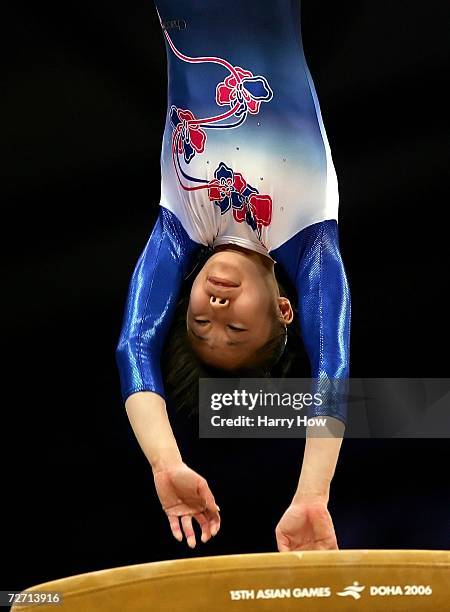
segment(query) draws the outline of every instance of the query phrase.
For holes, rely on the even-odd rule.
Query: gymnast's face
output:
[[[227,247],[216,251],[208,260],[197,276],[192,287],[187,315],[187,332],[192,348],[201,360],[214,367],[230,369],[246,366],[251,360],[256,351],[270,339],[276,316],[287,324],[292,321],[293,313],[288,298],[280,297],[271,259],[257,253],[227,245]]]

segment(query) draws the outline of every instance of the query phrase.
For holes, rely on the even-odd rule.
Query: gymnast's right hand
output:
[[[189,547],[194,548],[196,544],[195,534],[192,523],[192,517],[198,522],[202,532],[201,541],[206,542],[219,531],[221,521],[218,507],[206,480],[183,462],[179,462],[169,468],[165,468],[153,471],[154,480],[157,493],[163,509],[167,515],[172,533],[179,542],[183,540],[183,531]]]

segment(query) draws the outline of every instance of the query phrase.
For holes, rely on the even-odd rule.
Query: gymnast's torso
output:
[[[211,247],[230,242],[267,254],[284,243],[302,229],[324,220],[338,218],[338,183],[314,85],[304,55],[301,33],[299,0],[261,0],[257,1],[221,0],[155,0],[167,51],[168,84],[167,111],[161,151],[161,205],[174,213],[192,240]]]

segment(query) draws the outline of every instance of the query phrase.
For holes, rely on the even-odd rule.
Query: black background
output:
[[[0,589],[17,589],[72,574],[121,565],[181,557],[276,550],[274,528],[293,495],[301,463],[303,441],[249,440],[199,440],[186,422],[173,419],[184,460],[207,478],[222,510],[223,528],[215,540],[192,551],[173,539],[155,493],[151,471],[136,441],[122,404],[114,356],[130,275],[155,220],[160,193],[159,157],[166,107],[166,53],[156,11],[151,1],[87,0],[27,3],[18,0],[4,12],[7,67],[2,104],[4,158],[2,162],[2,273],[4,316],[3,346],[2,475],[3,492],[2,559],[5,565]],[[447,160],[443,128],[446,109],[442,100],[446,50],[445,3],[304,0],[302,10],[305,53],[315,82],[339,180],[341,249],[352,291],[352,375],[357,376],[448,376],[447,281],[448,231],[442,220],[448,201],[444,170]],[[329,501],[340,548],[449,548],[448,441],[442,440],[344,440]]]

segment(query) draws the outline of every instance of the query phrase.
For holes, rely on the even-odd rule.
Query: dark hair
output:
[[[275,267],[277,282],[281,296],[288,297],[293,305],[294,319],[287,327],[275,317],[271,337],[257,352],[256,358],[251,366],[227,370],[207,365],[198,358],[191,346],[186,333],[186,314],[189,302],[191,288],[196,275],[213,251],[209,250],[201,254],[193,274],[184,282],[176,308],[172,324],[164,346],[161,360],[163,377],[168,403],[172,405],[176,411],[182,410],[191,416],[198,413],[198,382],[200,378],[243,377],[253,378],[282,377],[288,376],[294,364],[300,342],[295,306],[296,298],[292,299],[292,291],[287,292],[284,287],[287,279],[283,277],[283,284],[279,281],[283,273]]]

